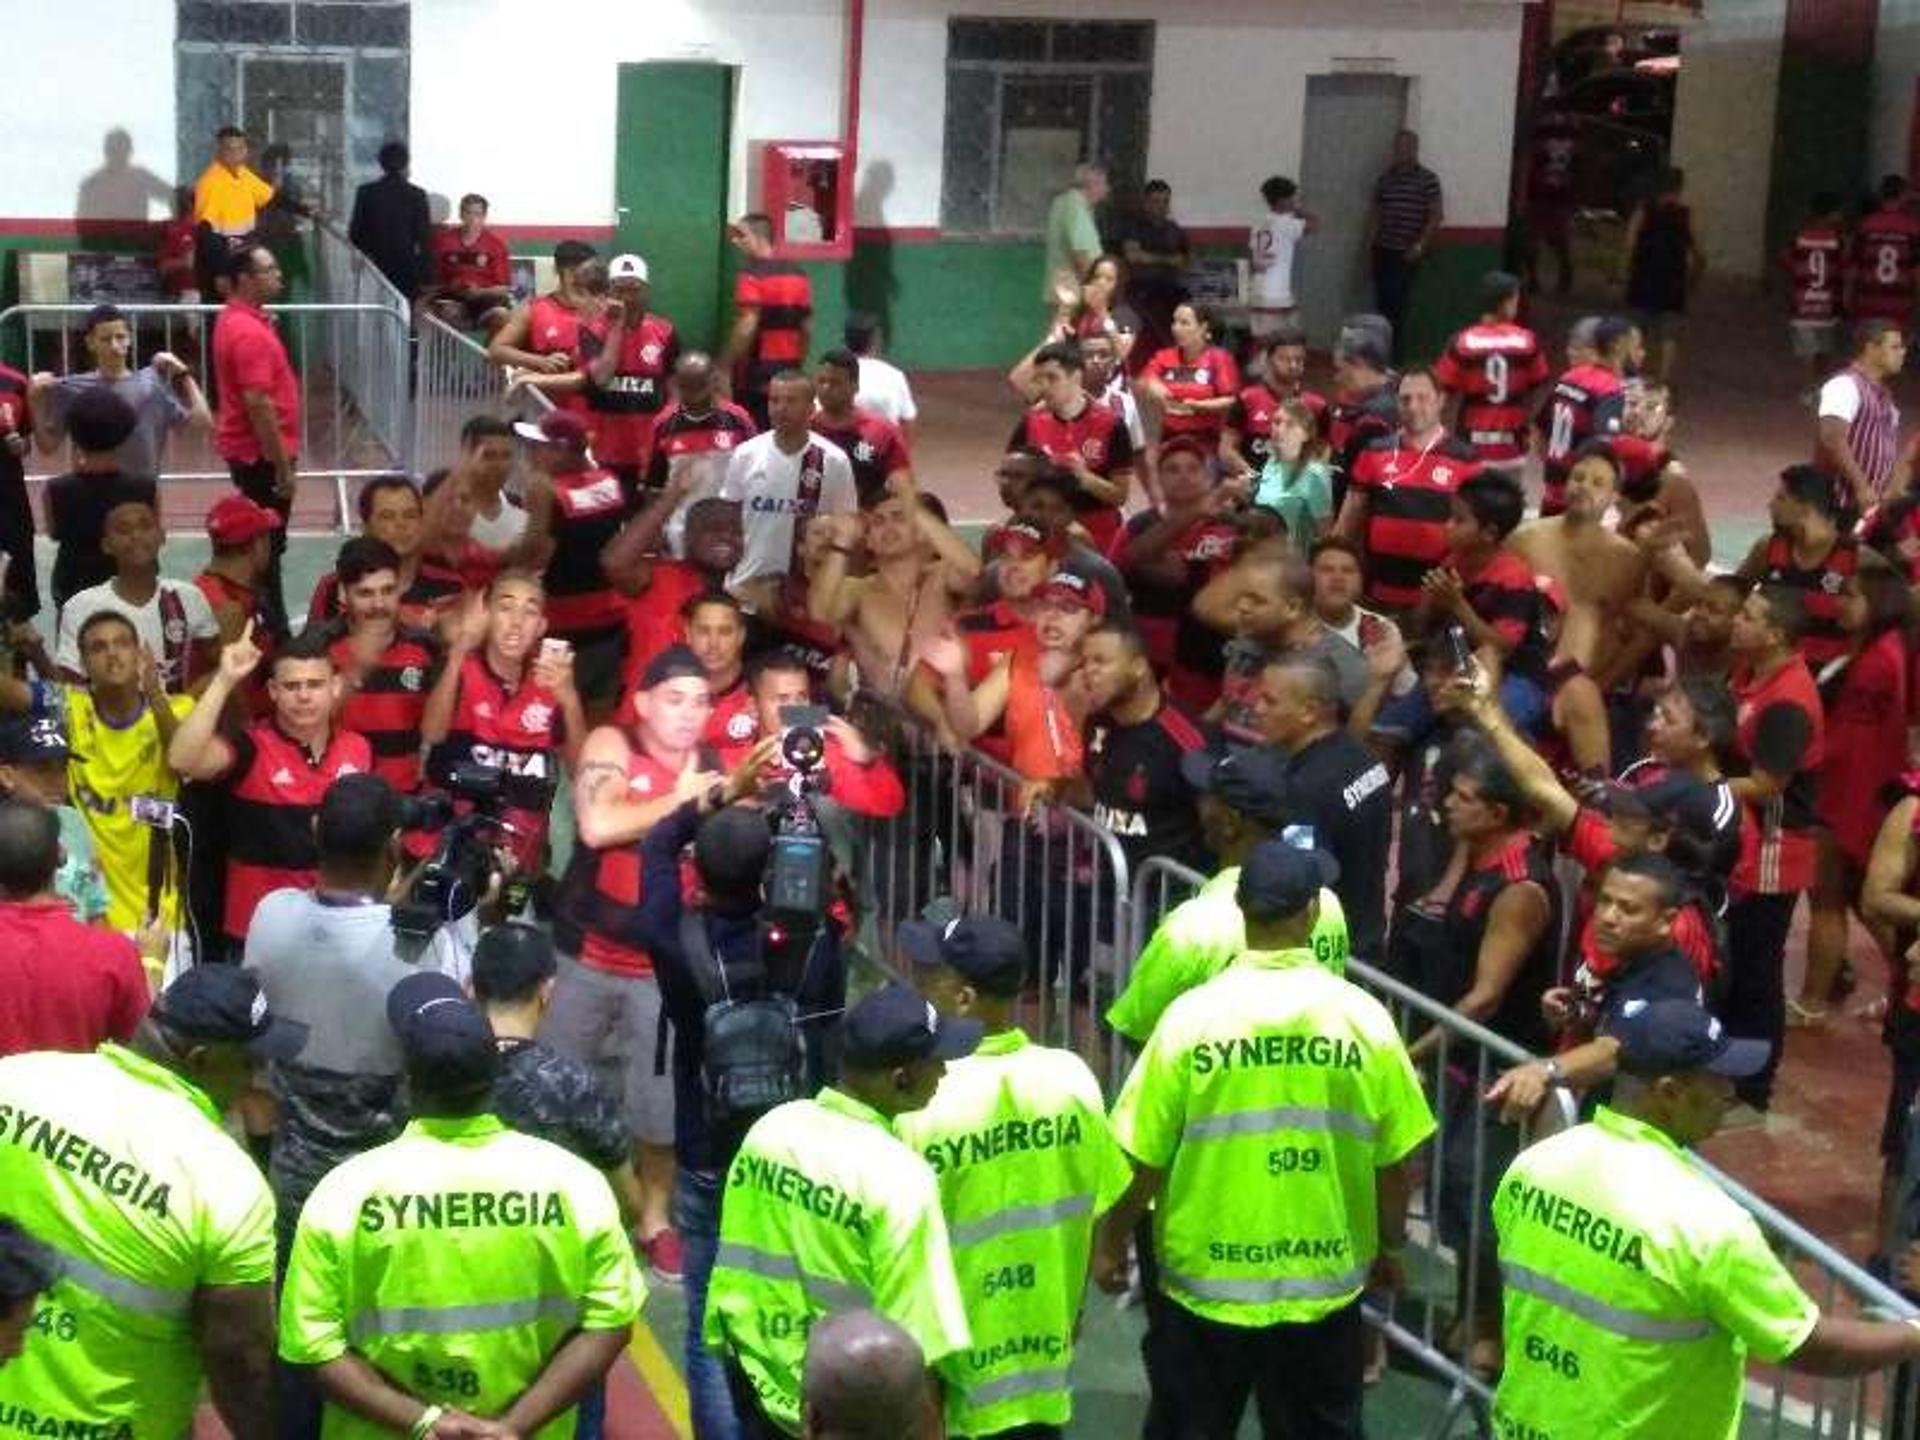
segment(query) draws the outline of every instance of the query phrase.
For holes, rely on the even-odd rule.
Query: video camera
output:
[[[495,850],[506,837],[519,833],[502,816],[505,773],[497,767],[467,762],[455,766],[447,779],[447,788],[401,799],[402,829],[439,832],[436,847],[414,878],[405,899],[392,907],[392,925],[397,934],[424,942],[445,925],[467,914],[487,895],[497,863]],[[523,907],[526,896],[507,895],[508,913]],[[519,877],[510,877],[509,891],[525,882]],[[462,813],[458,801],[466,801],[468,808]]]
[[[764,886],[769,919],[790,929],[811,931],[823,919],[830,895],[830,853],[811,797],[826,788],[824,727],[830,715],[824,706],[794,705],[781,707],[781,754],[790,772],[784,792],[769,805],[772,848]]]

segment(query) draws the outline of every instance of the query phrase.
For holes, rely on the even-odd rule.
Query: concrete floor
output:
[[[1788,354],[1778,303],[1744,288],[1709,288],[1691,317],[1678,372],[1680,429],[1673,442],[1705,497],[1719,561],[1734,563],[1765,525],[1765,502],[1779,468],[1810,453],[1812,417],[1797,398],[1806,381]],[[1824,1031],[1791,1033],[1774,1115],[1766,1127],[1719,1137],[1704,1153],[1790,1216],[1857,1258],[1869,1250],[1879,1167],[1875,1149],[1888,1078],[1887,1059],[1873,1024],[1843,1012]],[[1000,514],[990,472],[1018,412],[1014,398],[996,374],[915,376],[922,415],[915,464],[924,489],[941,496],[957,521],[978,523]],[[678,1357],[682,1310],[676,1294],[658,1291],[632,1349],[633,1363],[617,1368],[609,1433],[618,1440],[654,1440],[689,1433],[673,1366]],[[1079,1374],[1080,1413],[1070,1434],[1109,1437],[1134,1431],[1140,1414],[1141,1380],[1137,1359],[1137,1314],[1092,1301]],[[1370,1431],[1377,1435],[1426,1434],[1445,1396],[1424,1382],[1397,1373],[1369,1398]],[[221,486],[189,483],[170,492],[166,509],[177,539],[169,547],[170,569],[189,574],[205,554],[198,521]],[[289,595],[298,600],[313,577],[329,566],[333,540],[297,539],[290,557]],[[1556,345],[1572,317],[1606,307],[1607,297],[1595,291],[1542,307],[1535,323]],[[1885,966],[1856,929],[1852,955],[1860,983],[1848,1011],[1883,993]],[[316,487],[302,498],[298,519],[303,526],[327,527],[332,497]],[[1804,932],[1798,925],[1789,948],[1789,994],[1797,990]]]

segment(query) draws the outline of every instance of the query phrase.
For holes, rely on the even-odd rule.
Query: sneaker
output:
[[[667,1227],[640,1243],[640,1248],[646,1259],[649,1278],[662,1286],[679,1287],[684,1281],[684,1258],[681,1240],[674,1228]]]

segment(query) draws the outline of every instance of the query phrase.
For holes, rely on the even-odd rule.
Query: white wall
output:
[[[840,135],[845,32],[840,4],[833,0],[578,0],[548,10],[517,0],[413,0],[411,120],[412,172],[417,181],[451,197],[475,189],[489,194],[496,224],[613,224],[617,70],[620,62],[692,58],[739,66],[735,119],[734,208],[743,206],[749,192],[745,142],[755,139],[830,139]]]
[[[1687,172],[1686,197],[1692,209],[1696,236],[1714,273],[1758,277],[1766,264],[1766,221],[1786,0],[1741,0],[1740,4],[1707,6],[1705,20],[1684,31],[1673,140],[1673,161]]]
[[[1177,6],[1143,0],[1050,0],[1043,8],[1024,0],[869,0],[860,168],[891,163],[894,182],[883,213],[863,204],[860,223],[912,227],[938,224],[945,95],[946,18],[949,13],[1157,21],[1152,125],[1148,170],[1175,185],[1177,216],[1189,226],[1244,225],[1258,207],[1255,187],[1268,173],[1299,173],[1307,76],[1332,72],[1338,59],[1387,61],[1392,72],[1415,77],[1412,120],[1422,133],[1423,160],[1440,174],[1446,187],[1448,224],[1492,226],[1506,217],[1521,6],[1445,0],[1182,0]]]
[[[1881,0],[1875,55],[1873,111],[1870,135],[1871,164],[1865,177],[1870,183],[1887,173],[1907,173],[1910,129],[1914,108],[1916,78],[1920,78],[1920,0]]]
[[[617,64],[641,59],[707,59],[739,66],[733,204],[748,200],[747,141],[839,135],[845,0],[577,0],[547,13],[518,0],[412,0],[411,127],[415,177],[440,194],[485,190],[500,224],[612,224]],[[1497,225],[1504,220],[1520,4],[1505,0],[1199,0],[1047,0],[1047,16],[1158,21],[1150,169],[1177,185],[1180,217],[1190,225],[1241,225],[1255,206],[1250,188],[1266,173],[1298,171],[1306,76],[1333,70],[1336,60],[1377,56],[1416,80],[1412,98],[1426,159],[1446,181],[1450,224]],[[135,158],[169,180],[175,128],[172,4],[159,0],[8,0],[6,33],[15,62],[0,93],[0,133],[19,138],[0,152],[0,214],[40,218],[72,216],[80,179],[99,168],[103,135],[118,125],[132,133]],[[948,13],[1034,15],[1031,0],[868,0],[859,198],[861,223],[927,228],[938,224]]]
[[[133,141],[131,167],[145,167],[171,184],[175,150],[174,5],[156,0],[10,0],[0,9],[9,61],[0,91],[0,134],[9,138],[0,151],[0,216],[53,219],[75,217],[80,182],[102,168],[104,137],[115,128],[125,129]],[[103,186],[104,193],[119,197],[114,216],[95,213],[91,218],[148,218],[140,184]],[[170,212],[157,202],[149,213],[157,220]]]
[[[739,66],[734,205],[747,201],[746,143],[756,139],[836,137],[840,132],[845,0],[573,0],[564,26],[531,24],[518,0],[414,0],[412,125],[415,177],[447,193],[485,189],[500,223],[611,224],[616,67],[622,60],[708,58]],[[1298,168],[1306,76],[1334,69],[1335,58],[1378,57],[1417,79],[1414,102],[1426,158],[1447,182],[1450,223],[1491,226],[1504,221],[1520,5],[1464,0],[1295,0],[1277,21],[1272,0],[1184,0],[1176,7],[1145,0],[1048,0],[1047,16],[1157,20],[1154,116],[1148,168],[1177,184],[1180,217],[1190,225],[1243,224],[1255,207],[1251,189],[1265,174]],[[1033,16],[1033,0],[868,0],[857,219],[868,226],[931,227],[939,221],[948,14]],[[567,76],[565,110],[541,113],[513,103],[476,103],[476,75],[494,73],[504,51],[521,77],[549,72]]]

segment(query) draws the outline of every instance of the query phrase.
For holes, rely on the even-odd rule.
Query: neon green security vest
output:
[[[614,1195],[602,1174],[557,1145],[509,1130],[492,1114],[452,1119],[414,1119],[397,1139],[341,1163],[321,1181],[302,1210],[280,1307],[280,1353],[289,1363],[318,1366],[352,1351],[420,1400],[488,1417],[498,1416],[533,1382],[572,1331],[629,1329],[645,1295]],[[322,1424],[325,1440],[391,1435],[385,1428],[328,1403]],[[544,1440],[566,1440],[575,1430],[571,1409],[536,1432]]]
[[[1117,1201],[1131,1180],[1132,1168],[1112,1135],[1097,1082],[1085,1063],[1071,1052],[1034,1046],[1022,1031],[1014,1029],[987,1036],[972,1056],[951,1063],[929,1107],[896,1120],[896,1133],[923,1155],[937,1176],[973,1342],[948,1391],[948,1429],[957,1436],[989,1435],[1028,1425],[1064,1426],[1072,1415],[1069,1370],[1097,1218]]]
[[[954,1374],[953,1360],[968,1349],[969,1333],[933,1174],[923,1160],[895,1137],[885,1116],[837,1090],[826,1089],[813,1099],[788,1102],[754,1122],[729,1170],[722,1205],[720,1245],[708,1292],[703,1337],[709,1347],[730,1349],[753,1386],[768,1417],[790,1433],[798,1433],[802,1365],[808,1331],[818,1319],[843,1310],[871,1308],[903,1327],[921,1345],[927,1365]]]
[[[1493,1204],[1504,1293],[1505,1366],[1495,1399],[1496,1433],[1528,1440],[1730,1440],[1738,1434],[1746,1354],[1776,1364],[1802,1346],[1820,1314],[1773,1253],[1754,1219],[1700,1172],[1668,1136],[1649,1125],[1602,1105],[1593,1120],[1523,1150],[1501,1181]]]
[[[274,1269],[273,1202],[262,1173],[222,1129],[209,1099],[181,1077],[111,1043],[93,1055],[39,1052],[0,1059],[0,1210],[57,1251],[64,1273],[38,1305],[19,1359],[0,1365],[0,1434],[178,1440],[190,1427],[203,1371],[189,1323],[194,1293],[201,1286],[270,1285]]]
[[[1235,897],[1240,871],[1238,866],[1226,868],[1205,883],[1197,893],[1165,916],[1133,964],[1126,986],[1105,1016],[1110,1027],[1137,1045],[1143,1044],[1162,1014],[1175,998],[1221,972],[1246,948],[1244,920]],[[1320,890],[1320,911],[1309,940],[1316,961],[1337,975],[1344,975],[1350,951],[1348,930],[1340,900],[1331,889]]]
[[[1357,1299],[1377,1249],[1376,1171],[1406,1157],[1435,1127],[1393,1020],[1375,999],[1324,969],[1303,949],[1245,954],[1223,973],[1176,1000],[1155,1027],[1116,1103],[1113,1122],[1122,1145],[1142,1164],[1167,1172],[1154,1214],[1163,1289],[1171,1299],[1210,1321],[1250,1327],[1316,1321]]]

